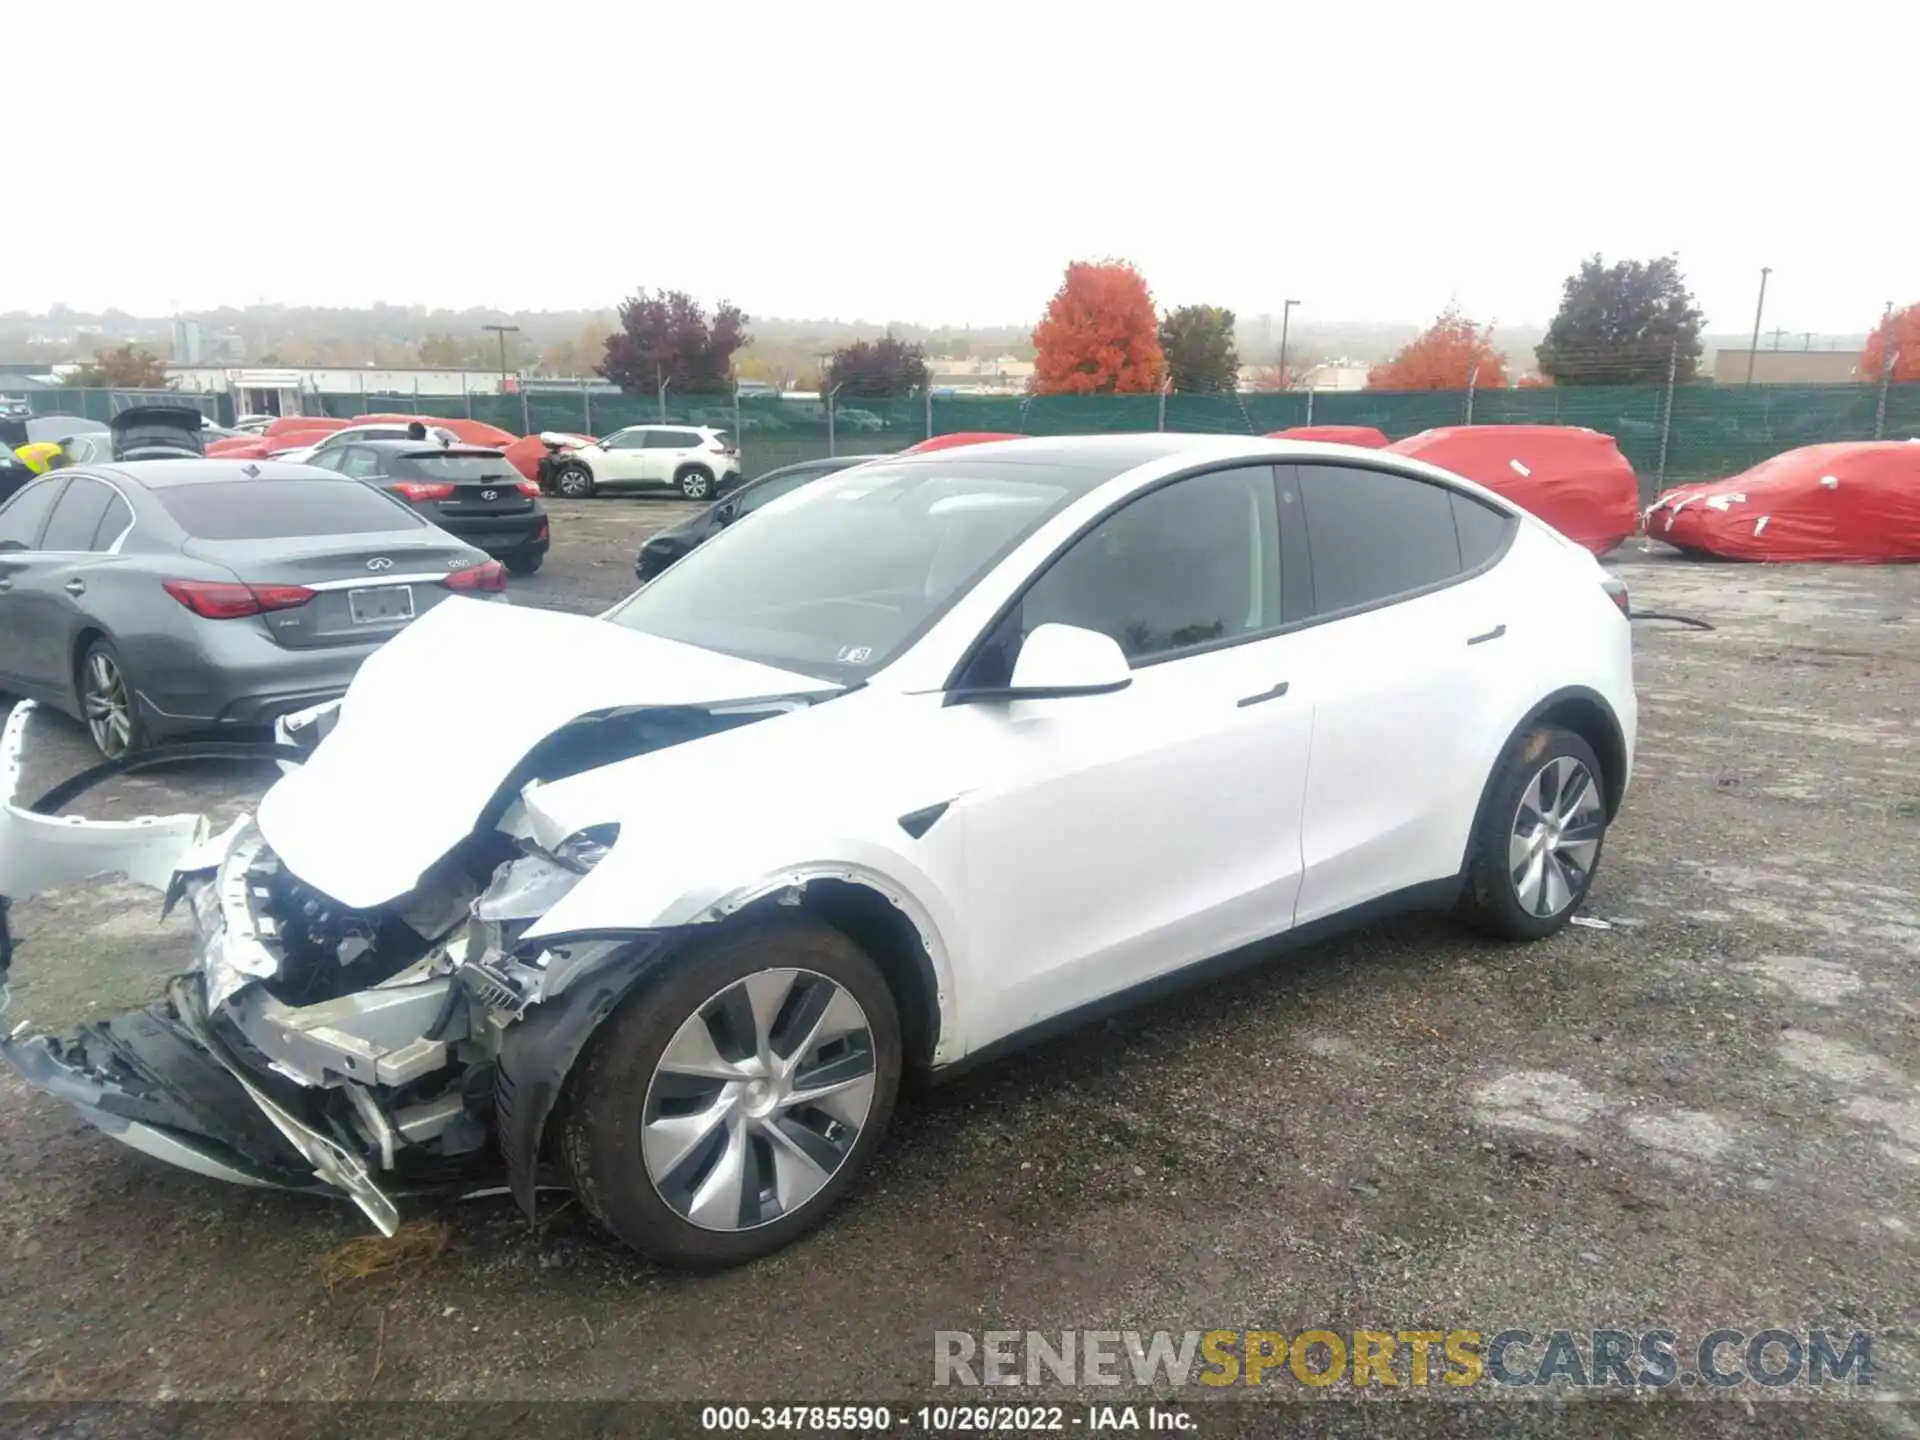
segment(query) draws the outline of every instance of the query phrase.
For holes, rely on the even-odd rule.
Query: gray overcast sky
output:
[[[1318,319],[1425,321],[1452,298],[1478,320],[1544,321],[1581,256],[1645,257],[1676,250],[1714,330],[1750,325],[1759,268],[1769,264],[1768,328],[1864,330],[1888,300],[1920,300],[1910,64],[1920,33],[1916,0],[1797,7],[1644,0],[1424,3],[1110,5],[721,0],[692,4],[225,3],[12,4],[3,52],[15,77],[56,77],[12,112],[10,178],[19,205],[63,218],[4,230],[0,310],[117,305],[140,313],[255,302],[552,308],[608,305],[643,283],[735,300],[752,314],[982,324],[1035,318],[1071,258],[1125,257],[1141,267],[1162,306],[1204,300],[1256,314],[1298,296]],[[171,180],[129,183],[124,207],[87,170],[159,153],[173,141],[200,195]]]

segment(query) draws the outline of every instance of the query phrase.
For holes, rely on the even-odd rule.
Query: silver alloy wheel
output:
[[[864,1010],[846,987],[812,970],[782,968],[758,971],[728,985],[701,1005],[678,1029],[656,1065],[644,1105],[641,1140],[648,1177],[662,1200],[689,1223],[711,1231],[743,1231],[795,1213],[817,1195],[849,1157],[873,1108],[875,1085],[875,1044]]]
[[[701,472],[689,472],[682,477],[681,488],[686,498],[696,500],[705,498],[709,490],[709,479]]]
[[[108,759],[119,759],[130,747],[132,736],[132,717],[130,695],[123,677],[111,657],[101,651],[95,651],[86,659],[83,709],[90,732],[98,749]]]
[[[556,478],[556,487],[561,495],[568,498],[582,498],[587,494],[591,481],[591,476],[585,468],[578,465],[571,465],[560,470]]]
[[[1570,905],[1588,881],[1604,830],[1604,805],[1592,774],[1580,760],[1564,755],[1545,763],[1525,789],[1510,834],[1509,871],[1521,909],[1538,918],[1552,917]]]

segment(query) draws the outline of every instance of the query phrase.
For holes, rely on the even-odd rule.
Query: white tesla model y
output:
[[[180,819],[75,825],[11,804],[0,824],[0,891],[19,895],[118,867],[186,901],[205,942],[201,967],[146,1010],[60,1040],[16,1036],[0,1047],[27,1078],[130,1144],[210,1175],[344,1193],[390,1230],[400,1196],[499,1166],[529,1212],[541,1183],[567,1184],[615,1235],[673,1264],[722,1265],[762,1255],[814,1226],[863,1170],[888,1123],[903,1072],[949,1070],[1167,987],[1398,908],[1452,909],[1498,937],[1536,940],[1563,926],[1587,893],[1628,781],[1637,720],[1625,593],[1590,555],[1480,487],[1413,461],[1343,447],[1221,437],[1146,435],[1010,441],[877,462],[802,487],[723,532],[598,620],[455,600],[437,606],[368,660],[344,700],[287,721],[282,736],[305,753],[248,818],[215,837]],[[0,776],[17,773],[24,707],[0,744]]]

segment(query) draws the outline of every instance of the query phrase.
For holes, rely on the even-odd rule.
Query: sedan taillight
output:
[[[399,481],[391,485],[393,491],[410,501],[444,500],[454,495],[455,487],[452,483]]]
[[[252,585],[237,583],[184,580],[168,580],[162,582],[165,591],[195,614],[205,618],[219,620],[245,617],[272,611],[297,608],[310,602],[316,593],[306,587],[289,585]]]
[[[485,592],[503,592],[506,588],[506,570],[498,560],[488,560],[483,563],[449,573],[442,583],[449,589],[460,593]]]
[[[517,489],[524,497],[537,499],[541,492],[537,481],[523,479],[517,483]]]

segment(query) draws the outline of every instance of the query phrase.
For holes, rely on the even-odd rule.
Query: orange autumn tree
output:
[[[1920,301],[1884,316],[1867,341],[1859,373],[1865,379],[1877,381],[1884,375],[1889,350],[1896,352],[1892,380],[1901,383],[1920,381]]]
[[[1155,392],[1165,376],[1165,360],[1159,338],[1159,323],[1147,283],[1131,265],[1120,261],[1072,263],[1032,337],[1036,351],[1034,375],[1029,389],[1035,395]]]
[[[1414,339],[1391,360],[1370,369],[1367,390],[1443,390],[1466,389],[1471,383],[1480,388],[1504,387],[1507,383],[1504,355],[1494,350],[1490,342],[1491,326],[1484,330],[1449,306],[1426,332]]]

